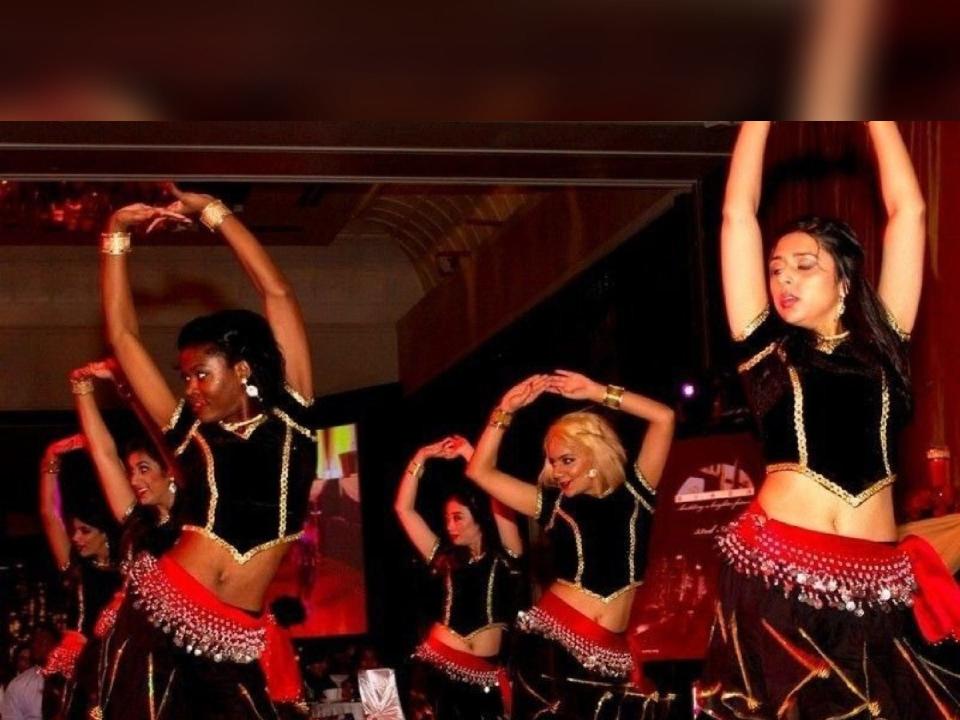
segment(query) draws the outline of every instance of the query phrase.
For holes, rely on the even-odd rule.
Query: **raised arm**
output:
[[[740,336],[752,321],[756,319],[768,303],[766,277],[762,238],[757,215],[760,201],[764,152],[771,123],[764,121],[743,122],[734,149],[725,191],[721,235],[721,260],[723,288],[729,328],[734,337]]]
[[[169,209],[188,214],[200,213],[202,222],[215,232],[219,231],[233,251],[263,301],[265,314],[284,356],[287,383],[304,398],[312,398],[314,390],[309,346],[301,310],[292,286],[257,239],[223,203],[208,195],[184,192],[172,187],[177,200]]]
[[[138,324],[128,275],[127,258],[130,248],[130,231],[132,227],[167,217],[177,219],[183,217],[174,212],[141,204],[136,204],[118,210],[111,217],[102,238],[101,273],[101,299],[107,339],[135,394],[152,420],[161,427],[169,420],[176,406],[176,400],[157,366],[140,341]]]
[[[445,439],[420,448],[409,462],[401,478],[394,505],[395,512],[402,528],[419,553],[429,561],[438,544],[438,537],[415,508],[416,499],[419,487],[419,481],[424,472],[426,462],[431,458],[443,456]]]
[[[76,434],[53,442],[47,448],[40,463],[39,488],[39,508],[42,527],[55,562],[58,568],[65,568],[70,562],[70,539],[63,519],[59,487],[60,459],[62,454],[82,448],[84,444],[83,435]]]
[[[96,402],[93,390],[94,377],[113,377],[104,373],[109,372],[103,363],[91,363],[71,373],[71,383],[75,399],[77,412],[86,442],[87,449],[96,469],[100,485],[112,513],[118,521],[123,521],[136,504],[136,499],[128,481],[123,462],[119,455],[114,439],[105,424]]]
[[[491,496],[491,510],[501,544],[506,551],[515,558],[523,554],[523,546],[516,520],[516,512]],[[458,455],[468,463],[472,460],[475,451],[472,445],[463,436],[453,436],[453,447]]]
[[[651,487],[656,488],[662,476],[672,442],[675,424],[675,413],[670,407],[642,395],[612,386],[604,386],[580,374],[564,370],[557,370],[550,390],[571,399],[588,400],[601,404],[606,400],[624,412],[648,421],[648,426],[636,458],[636,465]]]
[[[475,451],[467,466],[466,475],[489,495],[509,508],[528,516],[534,516],[536,511],[538,488],[533,485],[501,471],[496,466],[498,454],[504,431],[509,425],[515,412],[531,403],[548,389],[550,375],[541,374],[530,377],[512,388],[505,394],[495,409],[477,444]]]
[[[878,293],[901,330],[908,333],[912,330],[918,310],[923,278],[923,265],[926,230],[925,204],[912,162],[895,121],[875,121],[867,124],[877,160],[881,192],[887,215],[880,280]]]

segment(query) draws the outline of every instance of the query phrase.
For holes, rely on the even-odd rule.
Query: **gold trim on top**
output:
[[[259,553],[280,545],[298,540],[303,535],[302,531],[262,543],[242,553],[230,543],[212,531],[196,525],[183,525],[182,532],[190,531],[206,537],[227,550],[238,564],[243,565]]]
[[[429,565],[433,563],[441,544],[438,537],[434,542],[432,547],[426,559],[426,563]]]
[[[569,587],[573,588],[607,605],[624,594],[638,587],[643,584],[643,580],[635,580],[617,590],[610,595],[604,596],[588,589],[580,583],[561,578],[557,578],[554,582]]]
[[[640,484],[652,495],[656,496],[656,490],[649,482],[646,478],[640,466],[639,459],[633,464],[633,469]]]
[[[804,418],[804,397],[803,388],[799,378],[799,374],[795,367],[788,365],[788,371],[793,390],[794,399],[793,408],[793,416],[795,435],[800,466],[808,466],[808,452]]]
[[[882,393],[881,404],[880,437],[882,457],[886,474],[888,477],[893,475],[888,454],[888,427],[890,412],[890,396],[886,373],[884,370],[881,370],[881,389]]]
[[[649,508],[648,504],[642,498],[638,490],[627,483],[627,489],[634,498],[634,508],[630,518],[629,533],[628,568],[628,579],[632,582],[635,577],[635,558],[637,539],[636,528],[639,516],[640,507],[642,503]]]
[[[770,315],[770,307],[768,303],[759,314],[751,321],[738,333],[733,333],[732,338],[734,342],[743,342],[749,338],[756,330]]]
[[[891,329],[897,334],[901,341],[906,342],[911,341],[911,333],[906,331],[902,328],[890,309],[881,300],[881,305],[887,322]]]
[[[296,390],[288,383],[284,382],[284,390],[300,405],[305,408],[309,408],[314,404],[314,399],[307,399]]]
[[[161,431],[165,433],[173,430],[179,419],[185,406],[186,401],[185,398],[181,398],[177,404],[169,420],[163,427]]]
[[[574,582],[578,585],[581,583],[583,574],[585,569],[585,560],[583,550],[583,543],[580,529],[575,520],[567,513],[562,509],[558,507],[555,514],[565,521],[570,527],[574,535],[577,557],[577,569]]]
[[[486,608],[488,624],[492,624],[494,622],[493,613],[493,601],[495,582],[496,571],[498,562],[498,558],[494,558],[489,571],[486,593]]]
[[[218,425],[226,431],[231,433],[244,440],[249,439],[252,434],[267,420],[267,416],[263,413],[259,413],[254,417],[236,422],[218,421]]]
[[[449,625],[452,611],[453,601],[453,589],[452,572],[449,568],[446,573],[445,582],[444,618],[443,623],[445,625]]]
[[[460,640],[467,641],[471,640],[476,636],[483,632],[493,629],[498,629],[502,630],[508,627],[508,623],[498,622],[491,623],[476,629],[464,636],[445,623],[437,623],[442,627]]]
[[[288,509],[287,505],[288,499],[288,486],[289,464],[292,441],[292,430],[289,426],[286,428],[282,452],[281,469],[279,481],[279,504],[278,537],[282,537],[286,534]]]
[[[879,479],[858,495],[854,495],[830,479],[807,466],[796,463],[786,462],[766,465],[766,474],[784,471],[797,472],[812,480],[843,500],[853,507],[857,507],[884,488],[895,482],[897,476],[892,474]]]
[[[771,354],[777,349],[778,341],[773,341],[750,358],[737,366],[738,373],[744,373],[750,370]]]
[[[293,420],[288,414],[276,407],[272,409],[272,413],[285,423],[289,427],[293,428],[306,437],[316,442],[317,440],[315,431],[309,429]]]

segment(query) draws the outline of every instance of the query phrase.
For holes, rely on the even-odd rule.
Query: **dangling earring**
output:
[[[247,377],[242,377],[241,382],[244,387],[245,394],[252,399],[257,399],[259,396],[259,390],[257,386],[249,381]]]
[[[837,323],[839,323],[845,311],[845,295],[840,295],[840,301],[837,307],[836,318]]]
[[[177,491],[177,486],[175,481],[172,477],[168,479],[168,490],[171,496],[175,496]]]
[[[587,475],[590,479],[597,477],[598,473],[598,471],[596,468],[592,468],[588,471]]]

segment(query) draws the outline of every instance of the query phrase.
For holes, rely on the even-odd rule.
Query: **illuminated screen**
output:
[[[287,553],[267,595],[268,605],[282,596],[298,598],[306,611],[306,620],[289,628],[292,636],[302,638],[366,633],[367,628],[363,549],[363,540],[356,425],[350,424],[318,430],[318,464],[310,492],[309,508],[301,537]]]

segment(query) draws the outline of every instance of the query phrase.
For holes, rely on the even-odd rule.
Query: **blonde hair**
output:
[[[597,469],[605,491],[618,487],[625,481],[625,471],[626,453],[620,440],[613,428],[607,420],[594,412],[578,411],[562,416],[551,425],[546,434],[543,447],[546,456],[547,443],[554,438],[562,440],[584,449],[591,458],[593,467]],[[554,486],[553,469],[548,457],[546,457],[538,481],[543,485]]]

